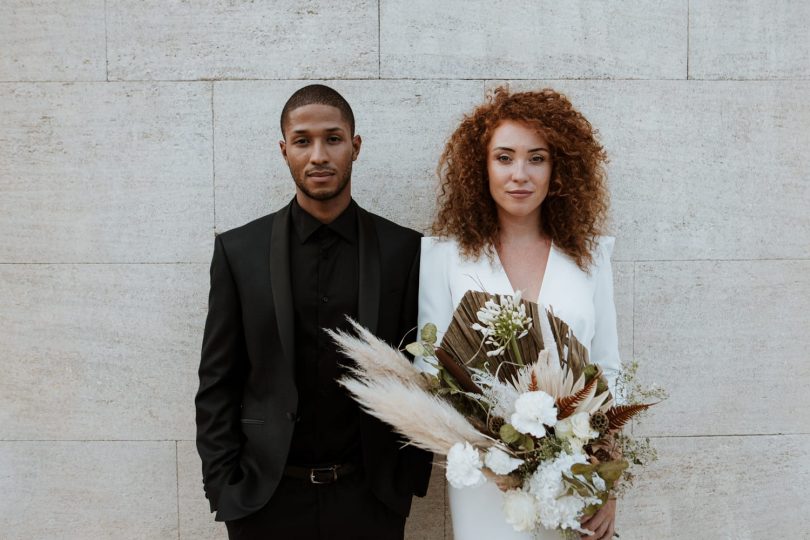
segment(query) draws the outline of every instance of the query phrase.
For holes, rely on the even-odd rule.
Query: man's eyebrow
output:
[[[334,127],[327,128],[323,131],[330,132],[339,132],[346,131],[341,127],[338,126]],[[295,133],[300,134],[304,133],[308,133],[312,130],[306,129],[296,129],[292,131]]]

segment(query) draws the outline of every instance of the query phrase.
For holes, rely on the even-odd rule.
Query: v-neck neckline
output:
[[[549,273],[549,269],[555,249],[555,245],[552,239],[550,243],[548,255],[544,271],[540,281],[540,286],[538,290],[537,298],[532,299],[524,298],[540,305],[540,299]],[[497,263],[503,273],[506,283],[511,291],[512,296],[516,293],[515,289],[502,262],[498,250],[493,246]]]

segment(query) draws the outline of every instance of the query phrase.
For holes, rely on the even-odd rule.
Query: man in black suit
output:
[[[402,444],[389,427],[362,411],[337,381],[350,360],[340,357],[323,328],[348,329],[348,315],[394,346],[416,326],[420,235],[361,209],[350,197],[351,164],[358,158],[362,140],[354,131],[354,117],[349,104],[334,90],[322,85],[311,85],[294,92],[282,110],[280,148],[297,187],[294,201],[274,213],[217,236],[212,260],[209,308],[203,340],[197,397],[197,446],[202,462],[204,488],[217,520],[226,522],[230,539],[401,539],[413,495],[424,496],[430,472],[430,455]]]

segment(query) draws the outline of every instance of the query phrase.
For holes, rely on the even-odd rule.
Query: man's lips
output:
[[[318,178],[324,178],[331,177],[335,175],[335,171],[316,171],[307,173],[308,178],[309,177]]]

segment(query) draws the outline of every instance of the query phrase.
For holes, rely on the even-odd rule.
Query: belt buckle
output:
[[[310,482],[313,484],[328,484],[337,481],[337,466],[333,466],[325,468],[312,468],[310,471]],[[331,475],[325,481],[323,476],[317,477],[322,473]]]

